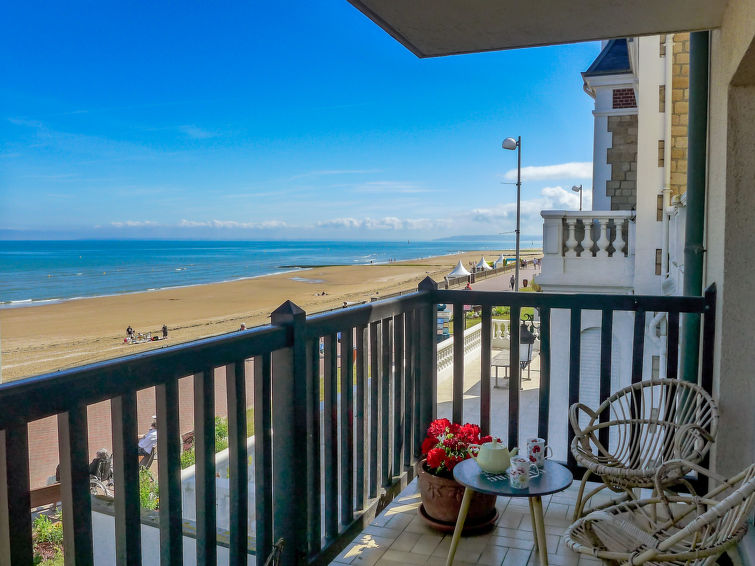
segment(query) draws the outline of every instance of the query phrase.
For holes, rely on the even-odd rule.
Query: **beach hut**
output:
[[[503,255],[502,253],[496,261],[495,259],[494,266],[496,269],[502,267],[506,265],[506,260]]]
[[[475,265],[475,269],[478,271],[485,271],[493,269],[488,265],[488,264],[483,256],[479,262]]]
[[[459,261],[455,268],[446,277],[450,279],[469,276],[470,272],[464,267],[461,261]]]

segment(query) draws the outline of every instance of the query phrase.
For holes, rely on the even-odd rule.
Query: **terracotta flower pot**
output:
[[[418,461],[415,467],[425,518],[437,522],[439,527],[443,528],[443,524],[453,527],[457,519],[465,488],[453,479],[436,476],[428,472],[426,468],[426,459]],[[473,494],[465,525],[465,530],[490,523],[496,516],[495,504],[497,496],[479,493]]]

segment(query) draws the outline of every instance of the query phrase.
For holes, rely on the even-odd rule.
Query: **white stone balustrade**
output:
[[[544,220],[543,233],[543,256],[542,271],[535,281],[547,291],[585,291],[594,286],[596,292],[628,292],[633,285],[634,261],[635,224],[632,211],[541,211]]]
[[[454,355],[453,348],[454,339],[451,337],[437,344],[437,366],[439,379],[444,379],[452,375]],[[503,319],[491,319],[491,346],[493,350],[510,349],[510,321]],[[464,339],[465,362],[479,358],[481,345],[482,325],[478,324],[465,330]],[[539,351],[540,342],[538,338],[533,347],[535,351]],[[535,320],[536,334],[539,334],[540,322]]]

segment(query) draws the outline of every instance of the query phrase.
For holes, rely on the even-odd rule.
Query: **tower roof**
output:
[[[627,41],[624,37],[620,39],[613,39],[609,41],[588,69],[588,70],[582,73],[583,77],[589,77],[603,75],[623,74],[631,72]]]

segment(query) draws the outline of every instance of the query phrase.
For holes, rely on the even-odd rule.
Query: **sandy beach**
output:
[[[358,302],[414,288],[427,275],[440,282],[460,259],[465,266],[484,255],[489,260],[495,259],[502,250],[487,250],[379,265],[332,266],[229,282],[89,299],[81,299],[41,306],[0,310],[0,332],[2,375],[3,382],[63,369],[238,330],[243,321],[249,328],[269,323],[270,312],[289,298],[309,313],[340,307],[346,302]],[[141,344],[125,344],[126,329],[130,324],[136,331],[157,334],[164,323],[169,327],[169,339]],[[504,250],[504,255],[514,255],[510,250]],[[522,253],[522,258],[535,254]]]

